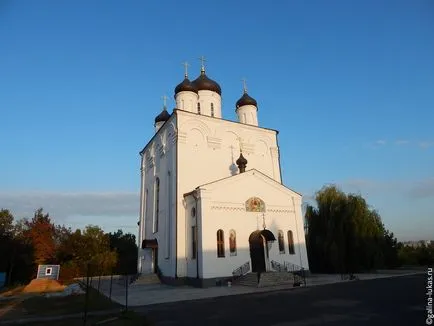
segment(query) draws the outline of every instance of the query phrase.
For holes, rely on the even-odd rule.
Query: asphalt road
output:
[[[135,308],[137,312],[145,314],[155,326],[167,326],[171,325],[190,326],[209,326],[216,325],[223,326],[242,325],[255,326],[302,326],[321,325],[344,326],[373,325],[390,325],[407,326],[425,325],[426,312],[425,307],[427,300],[425,287],[426,283],[425,275],[412,276],[364,281],[358,281],[282,291],[215,298],[211,299],[162,304]]]

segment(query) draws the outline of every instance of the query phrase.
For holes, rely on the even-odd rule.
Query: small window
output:
[[[192,229],[192,259],[196,259],[197,255],[197,235],[196,226],[193,226]]]
[[[279,230],[278,233],[278,241],[279,251],[282,255],[283,254],[285,253],[284,240],[284,234],[282,230]]]
[[[48,276],[52,275],[52,268],[46,268],[45,273],[46,276]]]
[[[294,254],[295,254],[294,242],[293,237],[293,233],[292,231],[288,231],[287,236],[288,234],[288,244],[289,254],[293,255]]]
[[[224,240],[224,234],[223,230],[219,229],[217,232],[217,257],[221,258],[225,257]]]
[[[196,216],[196,208],[194,207],[192,207],[191,212],[191,217],[195,218],[194,217]]]
[[[200,103],[197,103],[197,113],[200,114],[201,114],[201,110]]]
[[[214,106],[212,102],[211,105],[211,117],[214,117]]]
[[[235,230],[230,230],[229,238],[230,254],[231,256],[235,256],[237,255],[236,238],[236,234]]]

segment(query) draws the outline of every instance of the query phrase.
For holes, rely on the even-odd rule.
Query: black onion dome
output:
[[[246,158],[241,154],[243,153],[240,153],[240,155],[238,159],[236,160],[236,164],[239,166],[246,166],[248,162]]]
[[[183,91],[188,91],[197,93],[198,91],[197,89],[190,80],[186,77],[185,77],[183,81],[175,87],[175,95]]]
[[[155,123],[161,122],[165,122],[169,120],[170,116],[170,115],[167,111],[165,107],[162,112],[155,118]]]
[[[246,93],[248,92],[244,92],[243,96],[236,102],[236,107],[238,108],[245,105],[252,105],[256,107],[257,107],[257,101],[253,98]]]
[[[192,82],[192,83],[197,90],[209,90],[217,93],[221,96],[221,88],[218,83],[214,81],[207,77],[204,71],[202,71],[199,77]]]

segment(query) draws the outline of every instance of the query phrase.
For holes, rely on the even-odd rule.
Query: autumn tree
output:
[[[35,211],[34,216],[31,221],[25,221],[25,226],[26,230],[24,232],[25,235],[29,240],[33,246],[34,251],[35,265],[44,264],[53,262],[55,258],[55,251],[56,247],[55,242],[55,227],[51,220],[48,213],[44,215],[42,207]]]

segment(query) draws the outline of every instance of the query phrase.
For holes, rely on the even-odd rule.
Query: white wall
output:
[[[139,238],[139,247],[141,248],[142,239],[157,239],[158,243],[158,264],[164,275],[170,276],[174,276],[175,272],[175,242],[176,236],[175,232],[176,186],[176,117],[174,114],[158,131],[142,152],[142,168],[143,170],[141,183],[142,185],[140,198],[141,202]],[[151,250],[145,250],[139,249],[139,271],[149,271],[152,264]],[[160,192],[159,207],[158,230],[154,229],[155,217],[155,183],[157,176],[160,180]],[[173,186],[169,189],[169,183]],[[144,260],[140,258],[146,256]],[[169,179],[169,170],[170,172],[170,182]]]
[[[203,254],[203,278],[209,278],[230,276],[234,270],[250,260],[249,244],[248,240],[251,233],[263,227],[262,213],[250,212],[245,212],[245,201],[251,197],[258,197],[265,201],[266,207],[265,219],[266,227],[275,234],[276,239],[270,251],[270,259],[282,263],[286,261],[308,269],[308,264],[305,243],[305,238],[301,214],[301,199],[299,195],[257,174],[253,176],[251,171],[237,177],[206,186],[199,191],[205,199],[201,199],[202,221],[201,225]],[[217,229],[223,229],[225,238],[225,258],[217,258]],[[229,250],[229,233],[231,229],[236,230],[237,240],[237,256],[231,256]],[[278,230],[282,230],[284,234],[285,254],[280,254],[277,241],[278,235]],[[288,229],[293,232],[295,251],[294,255],[289,254],[287,233]],[[293,198],[295,205],[294,209]]]
[[[197,111],[198,94],[191,92],[182,91],[177,94],[175,99],[176,101],[176,105],[177,109],[194,113],[198,112]]]
[[[258,126],[257,109],[254,105],[246,105],[239,107],[236,111],[239,122],[242,123],[251,125]]]
[[[201,113],[199,114],[204,115],[211,116],[211,103],[213,104],[214,112],[214,117],[219,118],[223,117],[222,116],[221,103],[221,96],[217,93],[207,90],[200,90],[198,93],[199,97],[198,100],[200,104],[201,108]],[[193,111],[193,112],[197,113],[197,110]]]
[[[182,196],[203,184],[233,175],[238,173],[238,168],[235,163],[239,156],[240,137],[243,148],[243,155],[248,160],[247,169],[256,168],[280,183],[280,169],[278,161],[278,155],[276,131],[204,116],[176,110],[178,131],[178,218],[178,226],[177,230],[178,240],[177,253],[178,257],[177,268],[179,277],[187,276],[187,242],[185,228],[186,223],[185,216],[185,208],[182,202]]]

